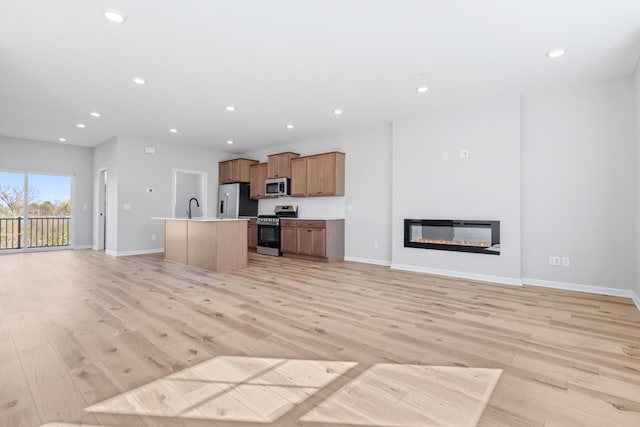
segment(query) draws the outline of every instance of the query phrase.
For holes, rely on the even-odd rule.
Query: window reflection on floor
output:
[[[227,420],[265,423],[272,422],[343,374],[358,363],[346,362],[220,356],[86,408],[90,412],[95,412],[219,420]]]
[[[476,426],[502,372],[498,369],[469,368],[416,365],[376,364],[302,417],[300,421],[349,425],[372,426],[418,427],[436,426],[465,427],[472,427]]]
[[[272,423],[305,400],[358,364],[354,362],[220,356],[86,408],[88,412],[264,423]],[[304,423],[326,423],[335,425],[414,427],[440,426],[457,427],[476,427],[503,370],[497,369],[391,364],[375,364],[326,399],[299,419]]]

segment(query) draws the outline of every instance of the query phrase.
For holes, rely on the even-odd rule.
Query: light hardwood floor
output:
[[[532,287],[511,287],[404,272],[359,263],[318,263],[250,254],[249,268],[226,274],[204,272],[164,261],[160,256],[111,257],[90,250],[49,252],[0,256],[0,426],[141,426],[145,427],[230,426],[398,426],[569,427],[640,426],[640,314],[628,299]]]

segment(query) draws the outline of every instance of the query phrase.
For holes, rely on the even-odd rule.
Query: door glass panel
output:
[[[71,178],[67,176],[28,174],[28,197],[27,234],[27,248],[69,246],[70,244],[71,190]]]
[[[18,173],[4,172],[0,171],[0,250],[11,249],[19,249],[23,247],[22,237],[24,228],[25,179],[23,173]]]

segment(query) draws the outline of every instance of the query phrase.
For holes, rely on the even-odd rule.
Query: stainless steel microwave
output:
[[[267,179],[265,182],[265,195],[270,196],[286,196],[290,194],[290,178],[276,178],[274,179]]]

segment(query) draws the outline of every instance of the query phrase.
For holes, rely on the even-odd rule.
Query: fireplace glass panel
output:
[[[499,221],[465,221],[443,220],[405,220],[405,247],[458,251],[499,254],[500,250],[500,240]]]
[[[491,228],[459,227],[431,226],[425,226],[417,224],[412,224],[411,237],[411,242],[450,244],[468,246],[491,247]]]

